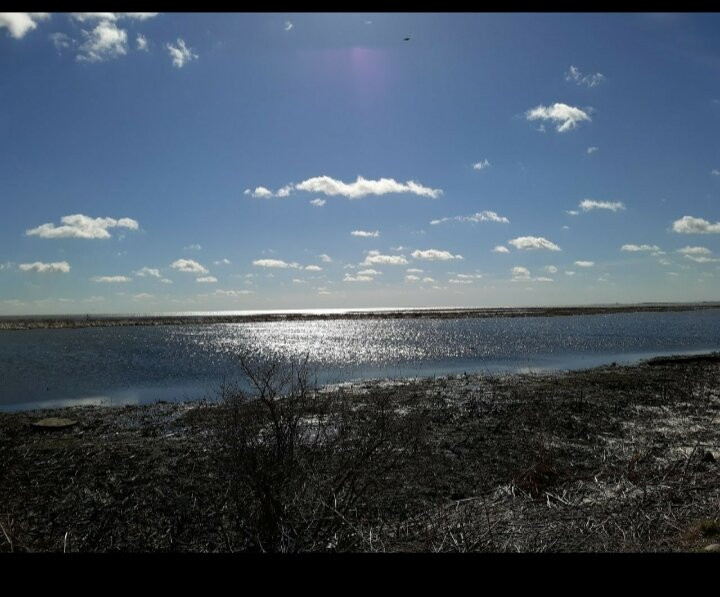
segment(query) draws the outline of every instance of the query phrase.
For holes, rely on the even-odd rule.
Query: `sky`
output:
[[[718,300],[720,280],[720,14],[248,13],[0,13],[0,315],[350,308],[523,306]]]

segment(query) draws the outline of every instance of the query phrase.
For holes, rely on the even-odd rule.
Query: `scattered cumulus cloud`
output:
[[[597,209],[603,209],[613,211],[625,210],[625,205],[621,202],[600,201],[589,199],[585,199],[579,203],[579,207],[585,212]]]
[[[587,154],[592,154],[598,151],[599,149],[599,148],[595,146],[592,146],[587,148]]]
[[[193,52],[192,49],[187,47],[184,41],[180,38],[178,38],[175,45],[168,43],[166,44],[166,48],[172,60],[173,66],[177,68],[181,68],[190,61],[198,59],[198,55]]]
[[[354,230],[351,233],[352,236],[366,238],[376,238],[380,236],[380,232],[378,230],[374,231]]]
[[[182,272],[189,273],[206,274],[209,272],[206,268],[196,261],[188,259],[179,259],[174,262],[171,265],[172,268]]]
[[[139,271],[134,272],[136,276],[143,277],[149,276],[154,277],[160,278],[161,276],[159,269],[157,269],[146,267],[142,267]]]
[[[621,247],[621,251],[630,252],[653,252],[660,253],[661,249],[656,245],[652,245],[644,244],[640,245],[632,244],[626,244]]]
[[[166,278],[162,278],[160,281],[161,283],[168,284],[173,284],[173,281],[170,279]]]
[[[330,263],[332,262],[332,258],[329,255],[325,254],[321,254],[317,256],[325,263]]]
[[[137,34],[136,41],[136,46],[138,51],[148,51],[148,42],[146,38],[141,34]]]
[[[16,13],[0,13],[0,29],[4,28],[8,30],[10,36],[16,39],[22,39],[28,32],[37,28],[37,22],[51,18],[50,14],[38,12],[32,13],[22,12]]]
[[[565,75],[566,81],[574,81],[577,85],[592,88],[602,83],[606,77],[601,73],[583,75],[577,67],[571,65],[568,71]]]
[[[321,207],[325,205],[326,204],[326,200],[318,198],[312,200],[308,203],[316,207]]]
[[[108,228],[122,227],[134,230],[139,228],[138,222],[130,218],[124,218],[116,219],[107,217],[103,218],[94,218],[80,214],[76,214],[61,217],[62,225],[58,226],[52,223],[47,223],[26,231],[27,236],[38,236],[42,238],[68,238],[101,239],[111,238]]]
[[[530,275],[530,271],[526,268],[522,266],[516,266],[512,268],[512,272],[513,278],[520,279],[529,279]]]
[[[196,244],[191,244],[182,248],[184,249],[182,250],[198,251],[202,250],[202,246],[200,244],[194,243]]]
[[[289,263],[282,260],[274,259],[259,259],[252,262],[253,265],[259,267],[270,268],[285,269],[289,268],[294,269],[299,269],[302,267],[297,263],[293,262]]]
[[[711,172],[712,175],[716,176],[720,176],[720,170],[716,169],[713,169]]]
[[[528,121],[541,120],[549,120],[557,123],[556,130],[559,132],[566,132],[575,128],[581,121],[592,121],[587,113],[579,108],[570,106],[563,103],[556,103],[551,106],[544,106],[540,105],[526,112],[526,117]]]
[[[429,223],[432,225],[437,225],[449,221],[454,220],[462,222],[472,222],[476,223],[483,222],[510,223],[509,219],[503,216],[499,216],[495,211],[483,211],[467,216],[446,217],[439,219],[433,220]]]
[[[704,219],[690,216],[683,216],[683,217],[673,222],[673,231],[677,233],[690,234],[715,234],[720,233],[720,221],[713,224]]]
[[[474,164],[473,165],[473,169],[478,170],[482,170],[490,167],[490,162],[486,159],[483,160]]]
[[[317,272],[322,271],[322,267],[315,265],[309,265],[304,268],[306,271],[310,271]]]
[[[228,297],[236,297],[249,295],[254,293],[254,291],[248,290],[226,290],[216,289],[213,294],[217,296]]]
[[[411,274],[410,275],[406,275],[405,278],[406,281],[411,282],[419,281],[420,279],[418,276]]]
[[[255,198],[268,198],[273,196],[272,191],[262,186],[258,186],[253,190],[249,189],[245,189],[244,194],[249,195]]]
[[[687,246],[677,250],[677,252],[686,255],[710,255],[712,251],[705,247],[695,246]]]
[[[546,266],[545,269],[548,273],[554,274],[558,272],[558,268],[557,267],[553,265],[548,265],[550,266]]]
[[[464,258],[460,255],[454,255],[448,251],[433,249],[426,250],[414,250],[411,255],[415,259],[433,261],[462,260]]]
[[[686,254],[684,257],[695,262],[699,263],[703,263],[720,262],[720,259],[706,256],[702,255],[698,255]]]
[[[53,272],[67,273],[71,270],[70,265],[65,261],[60,262],[46,263],[41,262],[25,263],[19,264],[18,266],[21,271],[32,271],[40,273],[55,273]]]
[[[75,40],[74,40],[67,35],[60,32],[49,34],[49,38],[60,55],[64,49],[65,50],[68,49],[76,44]]]
[[[70,13],[70,17],[75,20],[82,23],[92,21],[110,21],[112,22],[125,19],[143,21],[157,16],[160,13],[152,12],[75,12]]]
[[[361,266],[384,265],[407,265],[408,262],[404,255],[385,255],[376,250],[369,251],[364,261],[360,264]]]
[[[542,237],[524,236],[526,237],[519,237],[507,241],[519,250],[537,250],[542,249],[554,251],[561,251],[560,247],[548,240]]]
[[[369,276],[381,275],[383,273],[377,270],[370,268],[368,269],[361,270],[357,272],[358,275]]]
[[[405,271],[408,273],[423,273],[424,270],[423,269],[415,268],[410,268]]]
[[[293,23],[289,21],[285,21],[284,25],[284,29],[285,31],[289,31],[293,29],[294,25]]]
[[[79,61],[94,62],[100,62],[127,54],[127,32],[123,29],[119,28],[114,22],[107,20],[102,20],[92,30],[88,31],[83,30],[82,34],[85,40],[79,47],[79,52],[76,58]]]
[[[359,175],[354,183],[345,183],[327,176],[320,176],[308,179],[295,185],[295,189],[317,193],[322,193],[329,196],[339,195],[352,199],[358,199],[370,195],[383,195],[389,193],[410,193],[433,198],[437,198],[442,194],[442,190],[425,187],[413,181],[408,181],[404,183],[400,183],[390,178],[382,178],[378,180],[368,180]]]
[[[506,247],[502,245],[497,245],[493,250],[492,248],[492,252],[497,253],[510,253],[509,249]]]
[[[128,277],[120,275],[114,276],[96,276],[90,279],[98,283],[123,283],[128,282],[132,279]]]
[[[580,212],[576,210],[565,210],[566,215],[575,216],[579,215]]]
[[[569,276],[571,276],[575,275],[575,271],[566,270],[564,273]]]
[[[214,265],[230,265],[231,263],[227,258],[223,258],[223,259],[216,261],[214,261]]]
[[[575,261],[574,264],[579,267],[585,268],[589,268],[594,266],[596,264],[592,261],[584,261],[580,260],[582,261]]]
[[[198,277],[195,282],[202,283],[217,283],[217,278],[213,276],[206,276],[202,277]]]
[[[370,282],[374,281],[374,278],[370,276],[360,275],[359,274],[354,276],[348,273],[346,273],[343,279],[343,282]]]

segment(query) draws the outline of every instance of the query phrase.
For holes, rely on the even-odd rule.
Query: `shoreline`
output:
[[[491,551],[612,552],[699,551],[720,542],[720,352],[681,357],[660,357],[629,366],[609,366],[561,373],[487,375],[483,374],[346,383],[319,392],[330,402],[304,423],[311,426],[334,404],[347,405],[337,412],[355,426],[376,432],[356,436],[377,438],[376,418],[382,416],[388,450],[394,468],[370,467],[368,490],[334,530],[341,542],[303,544],[307,528],[290,544],[280,543],[271,550],[328,551]],[[150,406],[82,407],[0,414],[0,500],[5,506],[0,551],[170,551],[219,552],[257,550],[247,530],[254,502],[234,486],[232,450],[227,450],[227,403],[158,403]],[[320,449],[322,470],[345,469],[356,453]],[[77,423],[69,429],[49,432],[33,429],[32,423],[49,416],[70,418]],[[318,507],[305,481],[289,503]],[[287,492],[295,486],[284,480],[279,487]],[[399,457],[414,444],[411,458]],[[298,521],[287,519],[284,533]]]
[[[95,316],[91,315],[53,316],[5,316],[0,318],[0,330],[59,329],[97,327],[135,326],[193,325],[246,323],[260,323],[280,321],[321,321],[343,319],[433,319],[478,318],[547,317],[643,312],[675,312],[720,309],[720,303],[667,303],[663,304],[648,304],[556,307],[517,307],[426,309],[359,311],[350,310],[340,313],[314,313],[310,312],[268,313],[233,315],[199,315]]]

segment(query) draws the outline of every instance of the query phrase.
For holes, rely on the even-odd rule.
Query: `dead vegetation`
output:
[[[223,388],[219,403],[114,408],[91,407],[0,415],[0,550],[5,551],[499,551],[698,551],[718,541],[720,522],[720,354],[658,360],[631,367],[611,366],[565,374],[478,376],[354,384],[318,389],[309,384],[306,363],[285,367],[245,363],[250,384],[243,388]],[[46,416],[63,416],[79,421],[73,428],[54,432],[34,430],[29,423]]]

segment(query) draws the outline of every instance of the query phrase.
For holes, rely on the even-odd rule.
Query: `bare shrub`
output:
[[[338,392],[321,392],[311,383],[307,357],[298,363],[265,362],[243,358],[239,361],[248,386],[223,387],[215,432],[217,456],[222,478],[229,494],[231,549],[280,552],[363,549],[368,539],[364,530],[395,476],[418,450],[421,427],[410,417],[401,415],[394,407],[392,394],[378,394],[357,398]]]

